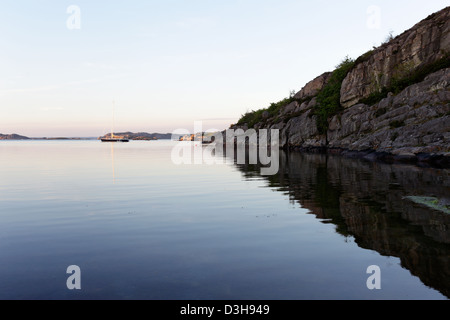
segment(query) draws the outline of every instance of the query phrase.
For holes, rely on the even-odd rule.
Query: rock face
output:
[[[326,147],[326,136],[319,133],[316,122],[316,117],[313,113],[313,108],[317,103],[315,99],[312,99],[309,103],[304,105],[304,109],[300,111],[301,115],[294,117],[287,121],[286,125],[281,128],[280,140],[280,144],[282,148],[291,147],[302,147],[306,148],[315,147],[313,148],[322,147]]]
[[[317,100],[317,95],[328,83],[332,73],[325,73],[305,85],[288,103],[278,110],[276,114],[264,112],[259,122],[252,126],[256,129],[280,129],[280,146],[285,149],[314,150],[320,149],[336,152],[359,152],[371,159],[381,154],[386,159],[393,159],[403,162],[413,162],[438,158],[440,165],[450,166],[450,6],[424,19],[412,28],[376,49],[358,58],[343,79],[340,89],[340,110],[327,118],[328,126],[325,130],[319,130],[317,123],[317,111],[321,107]],[[383,90],[387,91],[380,98],[373,102],[359,103],[365,99]],[[388,91],[392,84],[403,80],[405,84],[393,93]],[[249,128],[246,123],[231,128]],[[410,76],[416,74],[422,72],[420,77]]]
[[[297,99],[304,99],[310,97],[316,96],[319,92],[324,86],[327,82],[332,72],[328,72],[323,74],[306,84],[294,97]]]
[[[450,48],[450,11],[448,8],[432,15],[415,26],[389,42],[376,49],[368,55],[367,60],[360,63],[350,72],[342,83],[341,96],[341,106],[348,107],[353,105],[361,99],[367,97],[372,93],[390,85],[393,78],[400,77],[411,72],[419,67],[432,63],[444,57],[445,53]]]
[[[448,68],[429,75],[423,82],[408,87],[396,96],[391,95],[372,106],[357,104],[346,109],[340,114],[332,117],[327,135],[329,148],[345,148],[360,151],[371,149],[381,152],[393,152],[397,154],[407,154],[448,152],[450,144],[450,69]]]

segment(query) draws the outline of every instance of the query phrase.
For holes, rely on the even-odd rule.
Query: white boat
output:
[[[101,141],[104,142],[129,142],[129,139],[126,139],[122,137],[115,137],[114,134],[114,100],[113,103],[113,115],[112,122],[111,133],[110,137],[101,138]]]

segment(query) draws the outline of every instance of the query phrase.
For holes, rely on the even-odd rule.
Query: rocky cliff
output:
[[[337,152],[357,153],[370,159],[381,157],[385,160],[412,161],[432,161],[443,166],[449,166],[450,160],[450,6],[423,20],[410,29],[355,60],[347,59],[332,72],[325,73],[308,83],[295,95],[267,108],[248,113],[230,128],[280,129],[281,148],[289,149],[312,150],[322,149]]]
[[[449,31],[450,19],[450,10],[447,8],[422,21],[410,29],[374,50],[361,57],[361,63],[358,63],[353,70],[349,72],[342,84],[341,97],[341,104],[345,107],[349,107],[358,102],[361,98],[365,98],[385,87],[390,87],[395,79],[404,77],[419,68],[432,64],[446,56],[450,47],[450,35]]]

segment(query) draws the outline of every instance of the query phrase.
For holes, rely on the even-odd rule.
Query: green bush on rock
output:
[[[331,75],[328,82],[317,95],[317,104],[314,110],[314,113],[317,117],[317,126],[319,133],[324,134],[328,129],[328,119],[342,109],[340,102],[340,94],[342,83],[348,73],[355,65],[355,61],[351,59],[347,56],[336,68]]]

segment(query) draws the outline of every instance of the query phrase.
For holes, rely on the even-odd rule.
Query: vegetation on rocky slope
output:
[[[325,133],[328,127],[328,118],[332,116],[342,109],[340,102],[340,93],[342,82],[350,70],[354,67],[355,63],[353,59],[346,57],[336,68],[332,73],[328,82],[321,91],[317,94],[317,101],[318,103],[314,110],[314,113],[317,117],[317,125],[321,133]],[[308,99],[296,99],[292,94],[291,96],[272,104],[267,108],[250,111],[241,116],[237,124],[242,125],[246,124],[250,128],[254,127],[254,125],[263,121],[266,114],[266,118],[277,118],[282,108],[295,101],[296,101],[300,104]]]
[[[253,128],[255,124],[262,122],[264,119],[264,113],[266,113],[266,118],[277,117],[280,112],[282,108],[295,101],[301,103],[302,101],[301,99],[297,99],[292,95],[289,97],[287,97],[280,101],[275,103],[271,103],[269,107],[263,109],[255,110],[250,111],[241,116],[241,117],[237,123],[238,125],[242,125],[247,124],[248,128]]]
[[[321,134],[325,134],[328,129],[329,123],[329,119],[343,109],[340,103],[340,95],[342,83],[347,75],[357,64],[367,60],[369,52],[354,60],[347,57],[340,63],[332,73],[327,83],[317,95],[317,102],[313,113],[316,117],[317,127]],[[446,53],[444,57],[432,63],[427,64],[411,70],[401,70],[392,80],[390,86],[381,88],[379,91],[373,93],[368,97],[360,100],[359,102],[368,105],[373,105],[386,98],[389,92],[391,92],[396,95],[409,86],[423,81],[427,75],[442,69],[450,67],[450,54]],[[306,100],[295,99],[293,95],[273,104],[267,108],[250,111],[241,116],[237,124],[242,125],[247,124],[248,128],[252,128],[258,123],[264,122],[265,118],[282,119],[278,117],[283,107],[295,101],[300,104]]]
[[[350,70],[355,66],[355,62],[347,56],[336,68],[331,75],[329,81],[317,95],[317,104],[314,109],[314,113],[317,117],[317,127],[320,133],[323,134],[328,130],[328,119],[342,109],[340,102],[340,94],[342,83]]]
[[[406,88],[411,85],[416,84],[424,80],[426,76],[442,69],[450,67],[450,53],[447,52],[442,58],[435,61],[431,63],[423,65],[415,69],[409,70],[403,70],[393,77],[391,84],[387,87],[383,87],[378,91],[373,93],[368,97],[360,100],[360,104],[361,103],[368,105],[372,105],[377,103],[383,99],[387,97],[388,93],[391,92],[395,95],[399,93]]]
[[[394,38],[391,34],[385,43],[363,54],[355,60],[346,57],[333,72],[325,72],[307,83],[299,92],[271,105],[267,108],[245,113],[234,128],[280,129],[280,147],[291,150],[332,150],[332,152],[358,152],[369,159],[384,158],[388,160],[426,162],[442,167],[450,166],[450,157],[448,124],[450,113],[449,97],[450,91],[450,50],[448,38],[450,6],[434,14]]]

